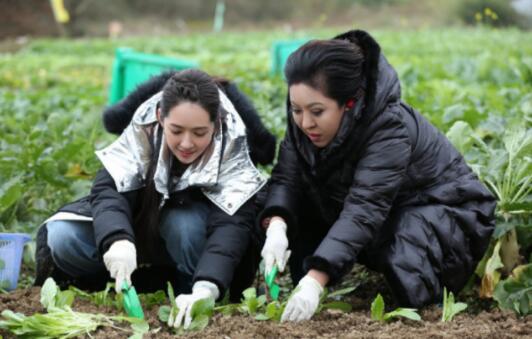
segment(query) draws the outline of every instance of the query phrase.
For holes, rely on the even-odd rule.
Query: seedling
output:
[[[316,312],[317,314],[323,310],[329,309],[333,309],[341,311],[346,313],[352,310],[351,304],[337,300],[329,302],[324,302],[328,299],[335,299],[339,297],[350,293],[355,290],[358,287],[356,286],[349,287],[334,291],[335,292],[329,293],[325,290],[320,299],[320,303]]]
[[[444,292],[443,309],[441,321],[446,322],[451,321],[455,315],[465,310],[469,306],[465,303],[459,302],[455,303],[453,293],[450,291],[448,295],[445,286],[444,288]]]
[[[62,308],[66,306],[71,306],[75,298],[75,293],[69,290],[61,291],[55,282],[52,278],[47,278],[41,289],[41,294],[40,301],[43,306],[49,311],[55,308]]]
[[[494,299],[499,303],[499,307],[512,310],[521,316],[525,316],[532,313],[532,264],[530,263],[525,265],[521,265],[517,267],[512,271],[512,275],[507,279],[497,285],[494,294]]]
[[[259,309],[263,307],[266,303],[266,296],[264,295],[257,297],[256,289],[252,287],[245,290],[243,292],[244,299],[240,305],[239,310],[241,313],[245,313],[251,315],[255,315]]]
[[[393,311],[386,313],[384,312],[385,308],[385,304],[382,297],[379,293],[374,300],[371,305],[371,318],[378,321],[382,322],[386,322],[390,321],[395,318],[400,317],[404,317],[413,320],[418,321],[422,319],[416,311],[418,310],[411,308],[398,308]]]
[[[119,310],[123,310],[123,294],[116,294],[113,299],[111,292],[109,293],[114,287],[114,283],[107,283],[106,288],[102,291],[91,293],[84,291],[72,286],[69,287],[69,290],[74,292],[78,296],[82,299],[87,300],[94,304],[98,306],[102,306],[113,307]]]
[[[133,336],[137,338],[141,338],[143,333],[149,332],[149,325],[144,321],[139,319],[121,316],[109,316],[102,314],[92,314],[73,311],[70,306],[74,298],[74,292],[69,290],[65,291],[61,291],[52,278],[48,278],[43,286],[41,290],[41,303],[47,308],[48,312],[44,314],[36,313],[30,316],[26,316],[21,313],[16,313],[9,310],[4,310],[1,314],[4,319],[0,321],[0,328],[7,330],[18,336],[37,338],[70,338],[85,335],[90,337],[90,333],[101,326],[109,326],[122,331],[130,331],[114,325],[115,320],[117,322],[128,321],[132,326]]]
[[[156,305],[160,305],[165,303],[167,299],[165,292],[161,290],[158,291],[154,293],[145,293],[139,294],[139,297],[142,305],[147,308],[150,308]]]

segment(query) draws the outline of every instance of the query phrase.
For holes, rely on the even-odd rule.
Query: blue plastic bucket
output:
[[[31,238],[28,234],[18,233],[0,233],[0,288],[10,291],[15,289],[17,286],[20,270],[24,246]]]

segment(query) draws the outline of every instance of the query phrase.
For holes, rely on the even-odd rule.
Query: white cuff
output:
[[[323,293],[324,289],[322,285],[315,279],[312,277],[308,275],[305,275],[300,281],[298,284],[298,285],[311,287],[312,288],[318,291],[320,296]]]
[[[281,233],[286,234],[287,226],[285,222],[279,219],[273,219],[275,220],[271,221],[266,231],[266,235],[268,236],[272,233],[283,232]]]
[[[209,281],[204,280],[200,280],[200,281],[195,282],[192,289],[193,294],[195,290],[204,289],[208,290],[216,301],[218,298],[220,293],[218,288],[217,285]]]

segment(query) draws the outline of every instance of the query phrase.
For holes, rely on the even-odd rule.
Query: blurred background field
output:
[[[101,113],[107,102],[116,47],[128,47],[143,53],[196,60],[206,72],[234,80],[252,100],[268,127],[281,139],[284,133],[286,87],[281,76],[271,74],[272,47],[276,41],[331,37],[352,28],[368,29],[380,43],[385,54],[400,75],[404,100],[421,112],[455,143],[484,182],[499,198],[497,230],[490,250],[478,271],[481,295],[492,297],[500,279],[514,279],[528,292],[506,297],[512,300],[508,305],[519,313],[530,313],[532,274],[530,267],[532,240],[532,225],[530,221],[532,180],[532,35],[529,29],[532,20],[527,11],[532,3],[526,0],[523,8],[509,1],[489,0],[451,1],[442,6],[439,1],[382,0],[378,1],[238,1],[225,0],[224,27],[212,27],[217,1],[64,1],[71,18],[68,23],[56,23],[48,1],[22,1],[0,0],[0,89],[0,232],[26,232],[34,235],[37,226],[61,205],[88,193],[93,176],[100,166],[93,151],[108,144],[115,138],[102,130]],[[511,275],[512,269],[525,264],[526,279]],[[526,311],[519,302],[524,299],[527,306]]]

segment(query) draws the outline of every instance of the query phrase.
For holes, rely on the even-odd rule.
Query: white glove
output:
[[[115,278],[115,289],[117,293],[121,293],[122,286],[124,279],[127,283],[131,287],[131,276],[137,265],[135,244],[127,240],[119,240],[112,243],[107,252],[103,256],[104,263],[112,278]]]
[[[291,252],[292,251],[287,250],[288,246],[288,240],[286,234],[287,225],[281,218],[273,218],[266,231],[266,240],[262,250],[261,255],[265,263],[265,277],[269,274],[275,264],[277,265],[279,272],[283,272]]]
[[[214,283],[207,281],[198,281],[193,285],[192,294],[182,294],[176,297],[176,304],[179,310],[179,311],[175,319],[169,318],[168,325],[177,328],[180,326],[184,317],[184,329],[188,329],[192,321],[192,315],[191,313],[194,303],[203,299],[213,298],[215,301],[219,296],[219,289]]]
[[[323,288],[317,280],[307,275],[301,279],[296,289],[298,289],[289,300],[281,318],[281,322],[288,321],[296,321],[296,322],[310,319],[316,311],[318,307],[321,293],[323,292]]]

